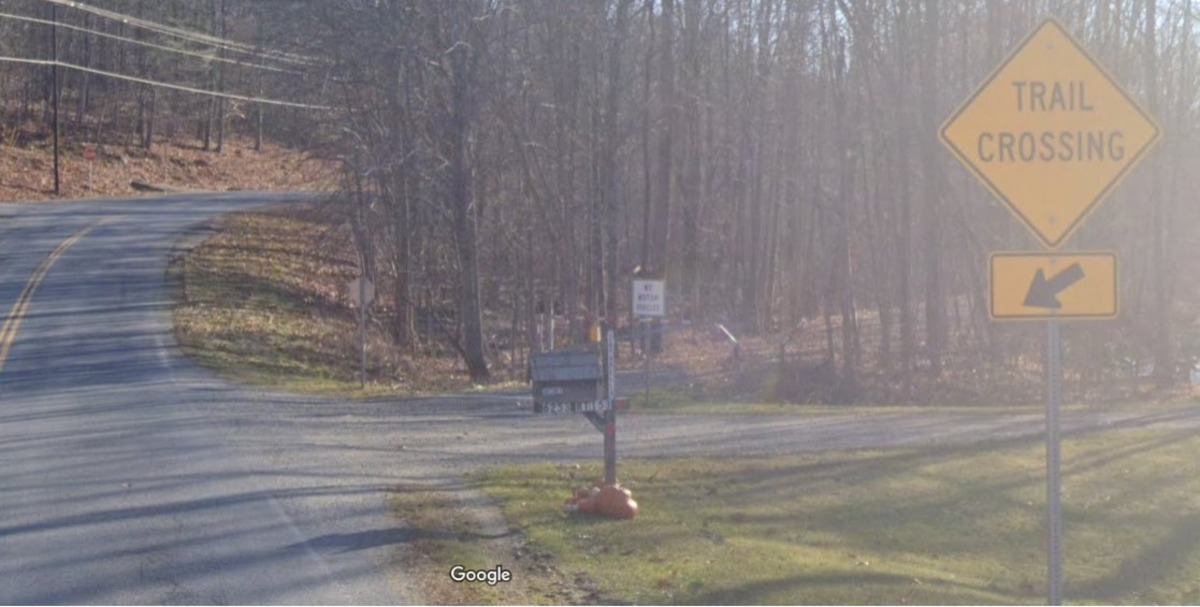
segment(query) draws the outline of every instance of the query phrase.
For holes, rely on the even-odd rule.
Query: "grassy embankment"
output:
[[[398,351],[375,322],[367,334],[368,389],[360,390],[357,311],[349,303],[344,287],[357,273],[353,255],[343,241],[349,236],[332,229],[312,205],[288,205],[265,210],[237,213],[217,220],[217,232],[180,261],[181,287],[174,310],[176,335],[187,356],[226,379],[283,390],[346,397],[417,394],[472,389],[468,376],[456,368],[456,359],[446,357],[415,358]]]

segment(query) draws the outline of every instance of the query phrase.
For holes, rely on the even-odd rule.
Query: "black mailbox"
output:
[[[599,349],[592,344],[579,347],[534,354],[531,360],[535,413],[571,413],[603,410],[603,372]]]

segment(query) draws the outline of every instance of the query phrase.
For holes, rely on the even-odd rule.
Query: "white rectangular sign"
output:
[[[348,283],[347,287],[349,298],[356,305],[360,305],[360,299],[364,296],[368,306],[372,303],[375,297],[375,287],[372,281],[360,277],[355,279]],[[365,279],[365,285],[359,283]]]
[[[635,316],[665,316],[665,280],[633,280],[633,287],[632,303]]]

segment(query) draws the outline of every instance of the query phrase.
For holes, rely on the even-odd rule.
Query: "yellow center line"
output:
[[[60,244],[40,263],[26,284],[10,311],[4,324],[0,329],[0,372],[4,367],[11,348],[15,340],[22,321],[28,309],[33,296],[39,286],[55,262],[71,247],[95,228],[112,220],[114,218],[104,218],[78,231]]]

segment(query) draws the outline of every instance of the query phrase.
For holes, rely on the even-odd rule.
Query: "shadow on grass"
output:
[[[1189,559],[1193,559],[1200,543],[1200,514],[1193,513],[1172,522],[1163,540],[1124,560],[1116,571],[1109,575],[1085,583],[1069,584],[1066,590],[1071,598],[1110,603],[1121,597],[1140,597],[1143,592],[1160,587],[1164,579],[1188,564]],[[1178,603],[1182,598],[1174,598],[1167,601]]]
[[[632,522],[565,519],[547,509],[516,509],[509,523],[542,537],[551,529],[550,545],[568,555],[581,551],[643,561],[641,580],[667,579],[679,590],[675,595],[626,577],[634,597],[664,597],[684,603],[730,604],[839,602],[998,603],[1037,601],[1044,576],[1045,479],[1042,437],[1034,436],[963,445],[881,451],[850,451],[770,457],[629,460],[622,464],[623,480],[632,488],[644,514]],[[1200,483],[1192,455],[1200,445],[1194,430],[1158,429],[1079,432],[1065,443],[1064,509],[1068,600],[1096,602],[1190,602],[1200,598],[1195,572],[1200,562],[1200,514],[1195,513]],[[559,467],[520,467],[504,473],[505,500],[527,502],[568,494],[567,488],[590,474]],[[841,572],[840,558],[871,560],[870,570]],[[756,572],[769,579],[750,582]]]
[[[720,590],[688,595],[680,604],[715,605],[777,604],[793,602],[796,596],[802,601],[806,590],[813,590],[820,587],[847,586],[861,587],[876,586],[885,589],[892,598],[891,604],[911,603],[924,604],[1003,603],[986,589],[962,583],[935,580],[916,582],[912,576],[874,572],[857,573],[826,573],[811,575],[799,575],[762,582],[751,582]]]

